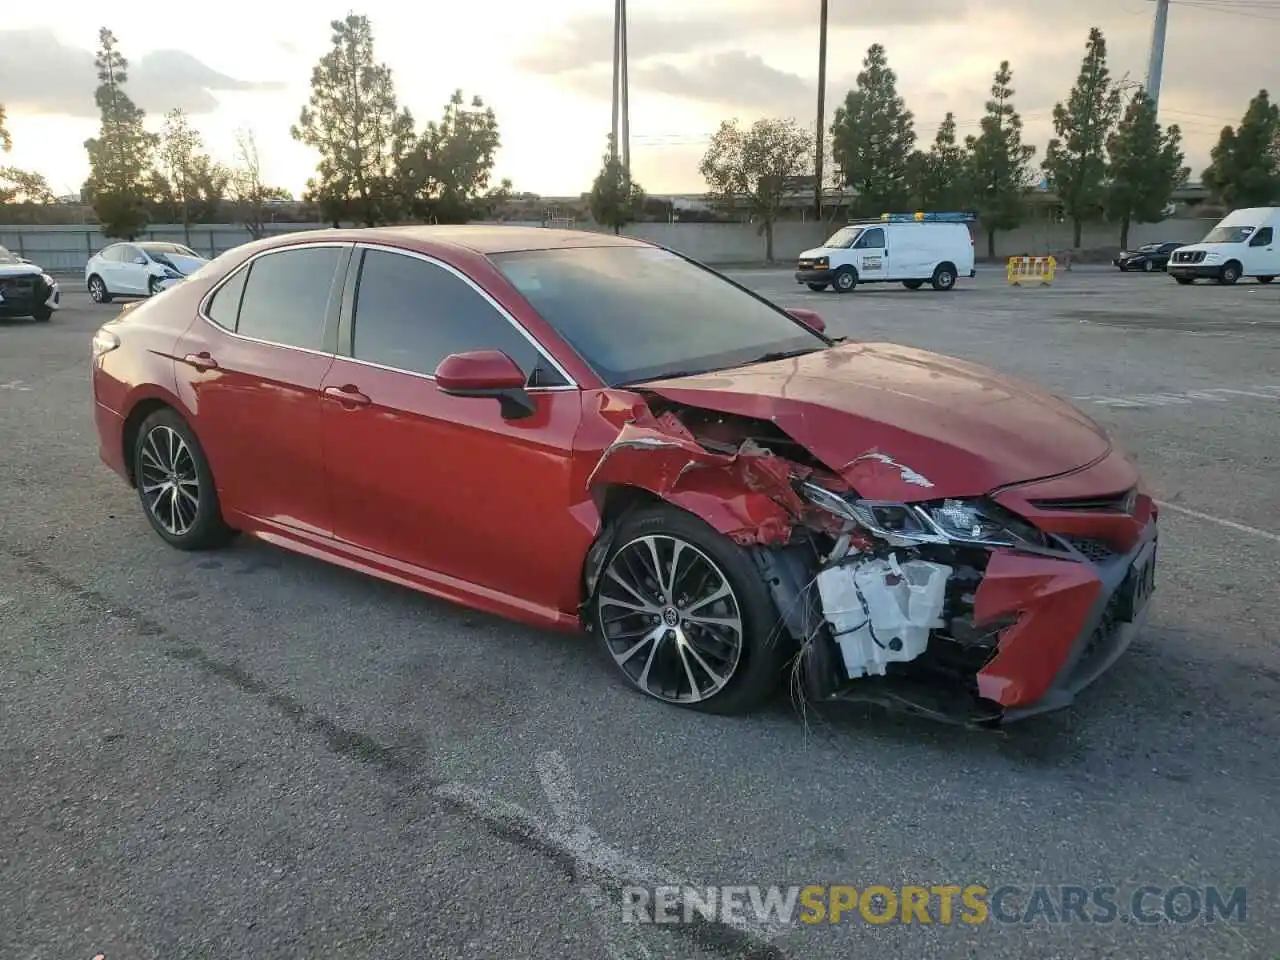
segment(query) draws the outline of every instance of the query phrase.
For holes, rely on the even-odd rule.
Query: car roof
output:
[[[645,247],[650,246],[642,241],[612,234],[552,228],[480,224],[462,225],[419,225],[302,231],[272,238],[284,242],[296,242],[301,239],[338,240],[357,242],[380,242],[428,252],[444,247],[461,248],[484,256],[503,253],[590,247]]]

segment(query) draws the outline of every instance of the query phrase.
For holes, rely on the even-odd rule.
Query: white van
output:
[[[952,290],[959,276],[975,276],[975,253],[969,225],[975,216],[965,213],[918,213],[913,214],[887,214],[878,219],[853,221],[836,232],[819,248],[804,251],[799,257],[795,279],[816,292],[830,287],[841,293],[851,292],[859,283],[900,282],[913,291],[928,281],[936,291]]]
[[[1223,284],[1233,284],[1242,277],[1256,277],[1260,283],[1270,283],[1280,272],[1280,206],[1237,209],[1222,219],[1200,242],[1179,248],[1172,253],[1167,270],[1179,284],[1190,284],[1199,278],[1213,279]]]

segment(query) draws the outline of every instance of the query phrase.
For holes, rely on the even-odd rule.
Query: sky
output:
[[[0,102],[7,106],[14,148],[0,163],[43,172],[57,194],[78,192],[88,170],[83,141],[97,132],[92,55],[100,26],[111,28],[130,63],[127,91],[158,131],[165,110],[185,108],[216,160],[234,161],[236,130],[253,130],[267,180],[300,194],[316,160],[288,131],[307,99],[311,69],[331,44],[329,21],[353,11],[371,18],[377,57],[392,68],[400,101],[420,125],[438,117],[454,88],[483,98],[496,112],[502,137],[494,178],[510,177],[516,190],[570,197],[586,191],[599,168],[611,122],[612,3],[607,0],[487,0],[482,4],[369,0],[354,8],[241,0],[192,5],[106,4],[76,0],[9,3],[0,24]],[[1040,159],[1050,135],[1053,104],[1066,97],[1078,71],[1090,25],[1104,30],[1113,75],[1144,80],[1155,4],[1149,0],[829,0],[827,123],[851,86],[870,43],[883,43],[924,147],[947,111],[955,112],[961,136],[976,132],[993,74],[1002,58],[1011,61],[1015,99]],[[697,163],[721,120],[793,117],[810,128],[816,119],[819,0],[629,0],[629,62],[633,176],[651,194],[703,191]],[[1222,126],[1238,123],[1251,96],[1279,78],[1280,0],[1173,0],[1169,21],[1159,119],[1181,126],[1193,179],[1198,179]]]

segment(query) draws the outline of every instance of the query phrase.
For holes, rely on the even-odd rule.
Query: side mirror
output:
[[[536,407],[525,388],[527,379],[520,367],[507,354],[494,350],[478,350],[452,354],[444,358],[437,367],[434,376],[439,389],[449,395],[461,397],[488,397],[498,399],[505,419],[520,419],[536,413]]]
[[[135,258],[133,262],[138,265],[145,265],[149,263],[149,260],[144,256],[140,256]]]
[[[825,321],[819,314],[811,310],[800,308],[790,308],[786,311],[793,317],[820,334],[824,334],[826,329]]]

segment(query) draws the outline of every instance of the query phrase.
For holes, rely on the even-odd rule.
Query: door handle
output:
[[[347,408],[352,409],[368,405],[372,402],[369,397],[361,392],[355,385],[349,384],[340,387],[336,386],[326,386],[322,392],[325,397],[337,401]]]
[[[203,351],[199,353],[188,354],[183,358],[183,362],[201,372],[213,369],[217,369],[219,365],[209,352]]]

